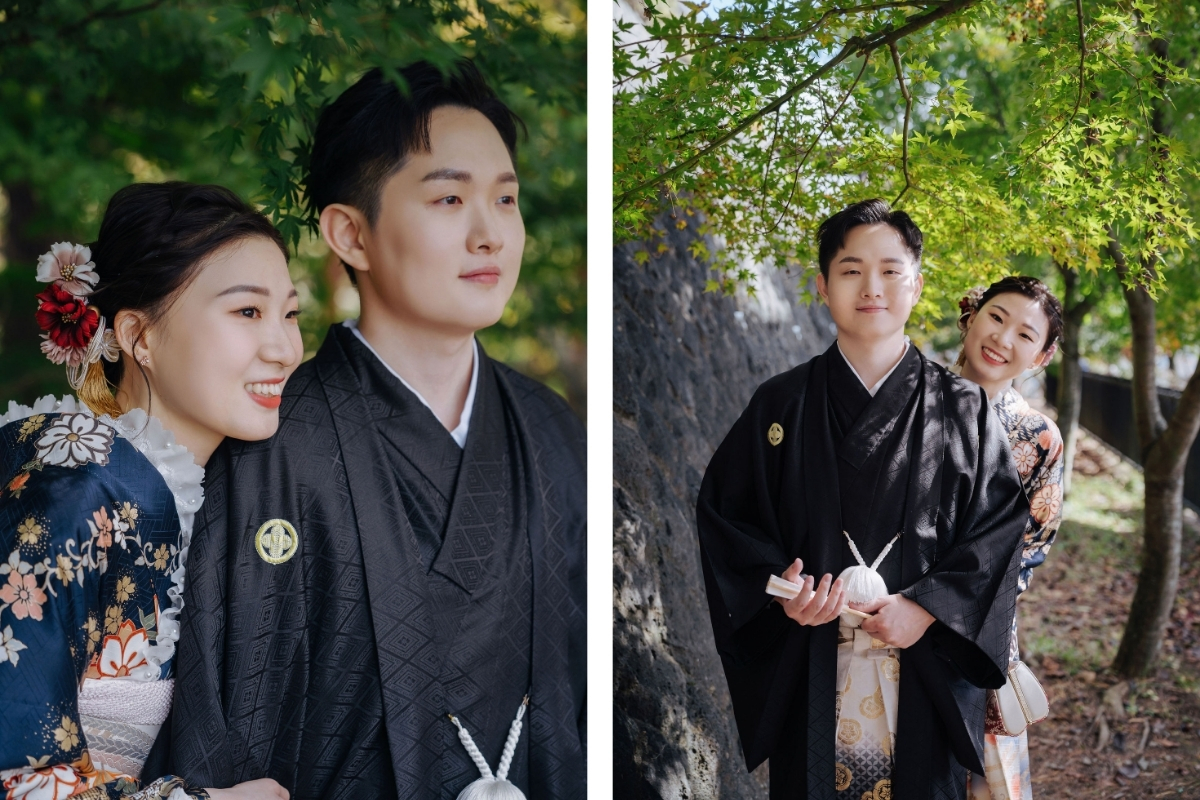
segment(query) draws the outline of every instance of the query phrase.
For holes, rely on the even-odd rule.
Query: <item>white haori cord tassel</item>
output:
[[[848,533],[843,531],[858,565],[846,568],[839,577],[843,582],[847,603],[868,603],[876,599],[887,596],[888,592],[883,578],[875,570],[889,552],[902,533],[898,532],[882,551],[872,564],[868,566]],[[842,624],[855,628],[861,625],[863,619],[844,613],[840,617]]]
[[[529,702],[526,694],[510,727],[495,776],[469,733],[453,714],[447,715],[458,730],[458,737],[472,760],[479,770],[481,777],[470,784],[459,793],[456,800],[526,800],[520,789],[506,779],[520,734],[522,727],[522,720]]]

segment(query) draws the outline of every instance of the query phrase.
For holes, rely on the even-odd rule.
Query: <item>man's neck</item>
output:
[[[903,330],[885,339],[876,339],[864,340],[846,336],[840,330],[837,342],[842,353],[857,374],[868,388],[875,386],[891,369],[897,365],[906,351],[906,344]]]
[[[431,331],[385,314],[363,313],[358,322],[358,330],[383,361],[405,380],[428,404],[438,419],[449,432],[458,426],[470,387],[474,358],[473,335]]]

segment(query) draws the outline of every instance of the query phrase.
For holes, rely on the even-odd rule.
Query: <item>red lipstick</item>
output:
[[[265,408],[272,409],[278,409],[281,403],[281,390],[279,394],[261,394],[252,390],[252,387],[265,385],[274,386],[284,383],[283,377],[259,381],[253,381],[246,384],[246,390],[250,397],[257,403]]]

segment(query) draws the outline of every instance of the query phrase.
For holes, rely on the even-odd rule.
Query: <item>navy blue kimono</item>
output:
[[[136,715],[152,694],[169,704],[177,626],[173,601],[182,581],[181,524],[174,494],[155,465],[121,434],[113,420],[100,419],[65,402],[61,413],[34,413],[0,427],[0,591],[0,777],[6,798],[58,798],[92,789],[101,797],[167,798],[177,787],[198,798],[207,796],[174,776],[159,777],[140,787],[137,776],[158,726]],[[120,703],[124,721],[94,719],[81,710],[80,695],[85,682],[135,700]],[[147,423],[144,413],[121,418]],[[198,502],[200,468],[194,467]]]

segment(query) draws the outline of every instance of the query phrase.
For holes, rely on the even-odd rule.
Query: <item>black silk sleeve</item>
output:
[[[697,523],[713,615],[724,614],[719,626],[733,632],[745,627],[771,605],[771,597],[764,592],[769,575],[782,573],[791,561],[784,545],[778,517],[779,477],[785,457],[799,449],[799,424],[790,424],[772,399],[767,385],[761,387],[715,452],[704,475],[697,501]],[[775,421],[784,423],[784,440],[775,447],[768,442],[768,430]]]
[[[938,552],[935,565],[925,576],[901,592],[938,619],[926,634],[935,652],[953,662],[970,683],[985,688],[999,688],[1005,681],[1020,559],[1020,547],[1027,510],[1005,432],[984,398],[971,417],[962,421],[964,428],[973,424],[978,432],[978,447],[971,447],[970,434],[948,445],[945,467],[957,481],[974,473],[969,498],[951,545]]]

